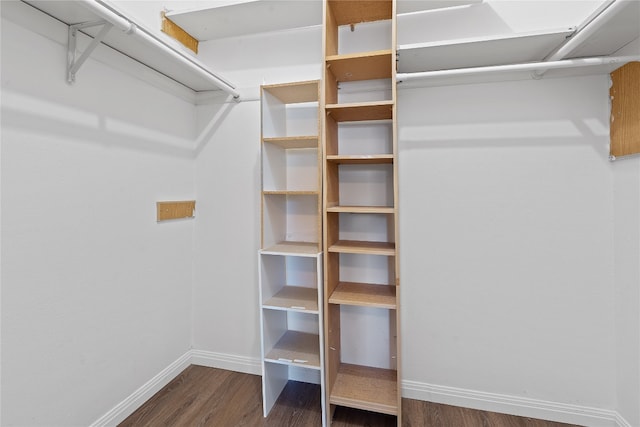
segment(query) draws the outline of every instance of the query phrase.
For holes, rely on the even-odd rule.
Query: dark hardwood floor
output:
[[[261,398],[261,380],[258,376],[192,365],[161,390],[122,423],[120,427],[139,426],[208,426],[213,427],[260,426],[264,427],[321,426],[320,401],[320,387],[315,385],[290,381],[267,418],[263,418]],[[564,424],[431,403],[403,398],[403,427],[569,427]],[[395,426],[395,417],[340,407],[334,413],[332,427],[364,426],[377,427]]]

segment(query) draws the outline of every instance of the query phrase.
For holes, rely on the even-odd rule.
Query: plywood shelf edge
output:
[[[299,256],[316,257],[321,254],[319,243],[311,242],[304,242],[282,241],[271,246],[261,249],[260,253],[270,255],[284,255]]]
[[[394,162],[395,156],[391,154],[386,155],[327,155],[326,157],[327,161],[336,163],[341,164],[388,164]]]
[[[395,243],[389,242],[376,242],[364,241],[344,240],[340,240],[332,244],[328,248],[329,252],[340,253],[368,254],[375,255],[379,255],[394,256],[396,252],[395,247]]]
[[[340,365],[335,383],[330,395],[330,403],[364,410],[368,410],[393,415],[398,415],[397,396],[397,372],[392,370],[345,364]]]
[[[275,195],[296,196],[300,196],[319,195],[319,191],[315,190],[267,190],[263,191],[263,195]]]
[[[397,309],[396,290],[395,286],[347,282],[339,282],[335,290],[329,298],[329,303],[333,304],[350,305],[391,309]]]
[[[366,213],[375,214],[391,214],[395,213],[395,208],[386,206],[349,206],[335,205],[326,208],[327,212],[332,213],[351,213],[368,214]]]
[[[263,137],[263,143],[272,144],[279,146],[284,149],[317,149],[319,139],[317,135],[311,135],[307,136],[296,136],[274,137]]]
[[[285,104],[290,104],[310,102],[318,102],[318,89],[319,81],[315,80],[298,82],[264,85],[261,86],[262,90],[267,92],[279,99],[279,100]]]
[[[388,120],[393,118],[393,111],[395,103],[392,101],[376,101],[374,102],[348,103],[342,104],[327,104],[325,107],[325,112],[337,122],[362,121]]]

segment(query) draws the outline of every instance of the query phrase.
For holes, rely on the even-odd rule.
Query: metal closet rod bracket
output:
[[[82,65],[88,58],[96,47],[101,43],[104,38],[113,27],[113,25],[105,20],[98,20],[96,21],[92,21],[70,25],[68,29],[67,60],[67,83],[72,84],[75,82],[76,74]],[[103,27],[100,31],[80,55],[79,57],[76,57],[77,53],[77,43],[78,31],[83,29],[100,25]]]

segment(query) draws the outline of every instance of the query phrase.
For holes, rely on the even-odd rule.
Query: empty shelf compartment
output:
[[[343,406],[393,415],[397,415],[397,371],[393,370],[346,364],[341,364],[330,396],[330,403]]]
[[[278,341],[274,347],[266,354],[265,361],[276,363],[301,366],[320,370],[319,335],[295,331],[287,331]]]

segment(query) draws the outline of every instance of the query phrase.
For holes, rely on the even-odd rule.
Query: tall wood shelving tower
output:
[[[336,405],[395,415],[401,426],[400,359],[399,321],[398,208],[396,106],[396,41],[395,0],[325,0],[323,24],[323,88],[321,100],[323,157],[324,282],[325,349],[326,393],[329,425]]]

